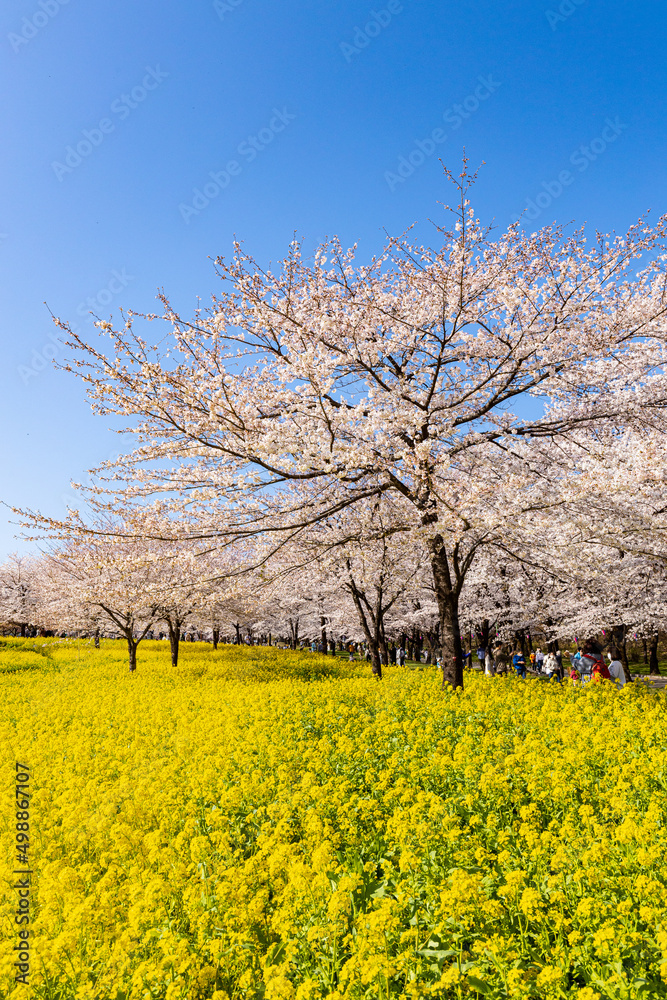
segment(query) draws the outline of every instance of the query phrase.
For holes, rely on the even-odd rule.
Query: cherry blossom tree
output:
[[[40,601],[39,562],[33,557],[12,553],[4,564],[0,565],[0,626],[17,630],[24,637],[29,626],[36,623]]]
[[[72,606],[102,615],[127,641],[130,672],[135,672],[137,664],[137,647],[161,615],[165,593],[160,554],[155,547],[135,537],[123,538],[83,532],[72,536],[48,555],[53,570],[60,578],[63,598]]]
[[[498,469],[515,441],[555,440],[572,429],[622,421],[626,414],[665,404],[664,376],[667,297],[665,293],[665,218],[651,228],[642,220],[623,236],[597,236],[589,245],[583,230],[566,234],[553,225],[528,235],[516,224],[496,236],[476,218],[467,198],[473,178],[464,166],[452,228],[435,225],[439,246],[433,249],[405,238],[389,238],[385,249],[369,263],[360,263],[334,239],[320,246],[309,263],[296,241],[276,273],[261,267],[237,244],[233,259],[216,261],[223,284],[209,309],[183,320],[163,297],[164,317],[174,333],[169,346],[150,342],[136,330],[137,317],[130,315],[119,329],[100,323],[111,338],[111,352],[87,343],[69,329],[70,369],[83,377],[96,412],[126,417],[139,443],[127,456],[106,466],[107,488],[139,497],[162,490],[196,515],[199,536],[230,540],[272,531],[279,541],[372,497],[392,493],[427,550],[438,607],[444,683],[462,685],[459,603],[465,579],[479,551],[531,503],[526,488],[531,467],[525,466],[522,486],[509,484]],[[306,507],[274,504],[275,490],[289,481],[311,485],[311,499]],[[540,405],[509,408],[525,396],[559,405],[545,413]],[[236,509],[222,519],[218,507],[237,497]]]

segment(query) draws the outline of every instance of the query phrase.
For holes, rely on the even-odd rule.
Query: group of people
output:
[[[613,647],[605,660],[600,644],[595,640],[588,640],[581,648],[577,647],[575,652],[566,651],[566,655],[569,659],[569,670],[564,662],[562,650],[548,651],[545,655],[540,648],[530,654],[528,658],[531,670],[549,679],[561,683],[566,675],[570,680],[583,684],[604,680],[611,680],[621,689],[627,681],[619,650]],[[521,649],[515,648],[510,654],[502,644],[493,649],[478,648],[477,657],[487,676],[502,675],[513,669],[517,676],[527,678],[527,659]]]
[[[621,689],[628,680],[626,676],[619,649],[614,647],[607,655],[607,663],[602,653],[602,647],[594,640],[588,640],[581,651],[578,647],[574,654],[570,654],[571,665],[569,677],[574,681],[579,681],[583,684],[604,679],[611,680]]]

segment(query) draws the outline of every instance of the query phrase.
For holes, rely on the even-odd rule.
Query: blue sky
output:
[[[89,307],[106,319],[121,307],[152,311],[160,286],[186,314],[217,287],[210,257],[229,254],[234,233],[265,263],[283,255],[295,229],[310,247],[329,234],[358,245],[362,258],[380,248],[384,227],[392,233],[439,215],[438,201],[450,198],[438,159],[457,171],[464,145],[473,165],[486,161],[472,200],[482,218],[503,227],[528,206],[535,225],[575,220],[603,230],[624,229],[644,211],[666,212],[667,13],[657,0],[630,5],[624,0],[515,0],[508,2],[435,3],[428,0],[281,0],[221,0],[99,3],[80,0],[9,0],[0,14],[3,146],[0,221],[0,295],[2,462],[1,500],[64,514],[71,481],[124,446],[103,419],[92,415],[79,382],[49,362],[57,333],[47,310],[90,332]],[[16,529],[0,511],[0,556],[27,545],[14,539]]]

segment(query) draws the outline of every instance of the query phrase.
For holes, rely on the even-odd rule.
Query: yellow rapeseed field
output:
[[[390,668],[380,684],[364,669],[309,654],[185,644],[177,672],[170,668],[167,643],[142,642],[137,675],[129,676],[123,644],[27,640],[0,648],[0,689],[3,784],[0,996],[54,1000],[295,1000],[410,997],[667,998],[667,719],[665,695],[631,684],[619,692],[607,682],[582,689],[528,680],[466,676],[466,693],[439,692],[436,671]],[[31,986],[14,985],[16,931],[14,762],[30,766]]]

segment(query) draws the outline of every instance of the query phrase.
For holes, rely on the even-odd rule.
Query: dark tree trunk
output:
[[[443,689],[448,683],[454,688],[463,688],[463,665],[462,648],[459,627],[458,602],[458,595],[452,591],[440,612],[442,643],[442,658],[443,678],[442,683]]]
[[[94,645],[96,649],[100,649],[100,632],[99,628],[95,630],[94,637]]]
[[[214,628],[212,632],[213,647],[216,651],[218,646],[220,633],[219,630]]]
[[[324,655],[326,655],[328,648],[327,642],[326,619],[325,617],[321,616],[320,622],[321,626],[321,642],[323,650]]]
[[[440,623],[440,634],[442,650],[442,686],[450,685],[454,688],[463,688],[463,660],[458,609],[459,603],[459,593],[452,580],[449,561],[442,535],[436,535],[429,540],[429,547],[436,597],[438,602]]]
[[[429,546],[435,591],[439,609],[441,646],[442,650],[442,686],[450,685],[454,688],[463,687],[463,662],[458,609],[458,592],[452,582],[449,561],[442,536],[436,534],[429,542]]]
[[[375,614],[365,595],[357,587],[354,581],[350,576],[349,588],[355,607],[367,641],[367,647],[369,651],[373,676],[382,679],[382,666],[380,654],[380,644],[382,605],[381,593],[379,597],[377,610]],[[364,603],[369,614],[364,609]]]
[[[484,619],[480,628],[476,629],[476,634],[478,645],[486,651],[489,647],[489,636],[490,628],[488,619]]]
[[[126,638],[128,646],[129,662],[129,669],[131,673],[135,672],[137,667],[137,649],[138,643],[131,634],[126,634]]]
[[[613,642],[619,651],[626,676],[629,676],[630,673],[627,654],[626,633],[626,626],[624,624],[613,627],[612,632]]]
[[[241,644],[240,627],[239,623],[235,623],[234,628],[235,626],[236,638],[236,643],[237,645]]]
[[[181,622],[172,622],[167,620],[169,635],[172,667],[176,668],[178,664],[179,650],[180,630]]]
[[[649,674],[660,674],[658,659],[658,650],[659,634],[656,633],[652,635],[650,643],[649,664]]]
[[[516,630],[515,633],[515,644],[518,645],[525,660],[528,658],[527,649],[526,636],[524,630]]]
[[[370,651],[372,674],[382,680],[382,666],[379,649],[376,643],[369,644]]]
[[[412,636],[410,652],[410,658],[416,662],[421,662],[422,642],[422,637],[418,630],[414,628]]]

